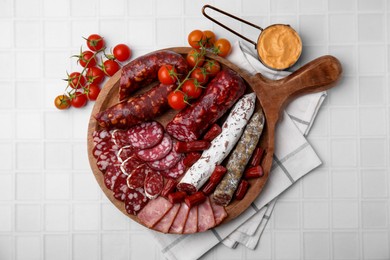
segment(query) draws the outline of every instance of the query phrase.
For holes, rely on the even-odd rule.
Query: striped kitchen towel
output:
[[[162,234],[154,231],[150,231],[161,248],[162,253],[168,260],[197,259],[218,244],[223,243],[227,246],[234,248],[239,242],[251,249],[255,248],[271,214],[278,196],[292,185],[300,178],[321,164],[320,159],[305,138],[326,95],[324,92],[304,96],[294,100],[286,109],[277,127],[275,134],[275,147],[274,160],[269,179],[265,187],[258,198],[253,202],[251,206],[238,217],[231,221],[206,232],[187,235]],[[242,42],[237,42],[229,56],[229,60],[249,73],[254,74],[260,72],[263,76],[273,79],[277,79],[287,76],[289,72],[275,72],[264,67],[258,60],[255,53]]]

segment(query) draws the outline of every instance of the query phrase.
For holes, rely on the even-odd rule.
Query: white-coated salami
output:
[[[164,135],[164,130],[163,126],[159,123],[155,121],[148,122],[142,123],[131,128],[127,131],[128,135],[128,139],[133,147],[137,149],[145,149],[150,148],[160,143]]]
[[[172,147],[172,141],[171,137],[167,134],[165,134],[161,142],[153,147],[151,148],[140,150],[136,152],[137,156],[137,157],[146,162],[148,162],[162,159],[163,158],[171,151]]]
[[[208,179],[212,173],[216,165],[222,164],[222,162],[230,152],[239,139],[243,132],[246,125],[254,111],[256,98],[256,94],[252,93],[244,96],[237,102],[229,114],[222,127],[222,131],[211,143],[210,148],[204,151],[200,159],[194,164],[190,168],[185,174],[177,186],[177,189],[192,193],[198,190]]]

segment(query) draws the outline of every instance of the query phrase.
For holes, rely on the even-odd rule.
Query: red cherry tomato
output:
[[[170,106],[172,108],[176,110],[180,110],[186,107],[187,103],[185,101],[185,96],[183,92],[179,91],[172,91],[168,96],[168,103]]]
[[[217,40],[214,45],[217,50],[217,54],[222,57],[226,57],[230,52],[231,50],[231,46],[230,42],[227,39],[221,38]]]
[[[161,66],[158,72],[158,78],[161,83],[168,85],[172,84],[176,82],[176,78],[177,72],[175,68],[173,66],[169,65],[164,65],[162,66]]]
[[[86,81],[85,77],[78,72],[72,72],[72,73],[68,75],[68,80],[67,78],[68,84],[69,86],[74,89],[78,89],[84,87],[86,83]]]
[[[131,55],[131,51],[129,47],[127,45],[123,44],[119,44],[115,46],[113,50],[113,54],[116,59],[122,62],[125,61],[129,59]]]
[[[221,69],[221,66],[219,62],[215,60],[207,60],[203,66],[205,70],[210,77],[214,77]]]
[[[99,68],[97,67],[91,67],[90,69],[89,67],[86,73],[86,77],[89,83],[99,84],[104,80],[105,76],[104,72]]]
[[[207,73],[204,68],[195,68],[190,75],[190,78],[195,79],[199,84],[204,85],[208,82],[209,77]]]
[[[68,96],[66,95],[60,95],[55,98],[54,103],[57,109],[64,110],[69,108],[71,104],[70,105],[70,100]]]
[[[85,94],[80,92],[76,92],[72,98],[71,101],[71,105],[76,108],[80,108],[85,106],[87,104],[88,100]]]
[[[89,51],[83,51],[79,57],[79,61],[78,59],[79,64],[83,67],[88,68],[95,66],[97,62],[96,58],[93,52]]]
[[[201,66],[204,62],[204,56],[202,55],[201,54],[200,50],[194,49],[193,49],[187,54],[186,58],[187,62],[190,66],[190,67]]]
[[[201,95],[202,91],[202,87],[198,84],[192,79],[188,79],[190,80],[186,80],[181,87],[183,92],[190,98],[196,99],[197,98]]]
[[[205,47],[209,48],[213,46],[214,46],[214,44],[216,40],[216,36],[213,32],[209,30],[205,30],[204,32],[203,30],[203,38]]]
[[[103,37],[97,34],[91,34],[86,40],[88,48],[93,51],[99,51],[105,47],[105,43]]]
[[[103,64],[103,70],[107,76],[113,76],[120,68],[119,64],[115,61],[113,60],[106,60]]]
[[[193,31],[189,33],[188,38],[188,42],[190,46],[196,49],[199,49],[203,43],[204,39],[204,35],[202,31],[198,30],[193,30]]]
[[[100,92],[100,88],[99,86],[94,84],[91,84],[87,86],[86,90],[86,94],[88,98],[88,99],[93,101],[96,100]]]

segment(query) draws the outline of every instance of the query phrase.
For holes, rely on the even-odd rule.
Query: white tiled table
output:
[[[80,110],[57,111],[52,104],[54,97],[63,91],[66,72],[79,69],[69,57],[78,52],[83,41],[81,37],[97,32],[104,36],[110,46],[120,42],[128,43],[133,49],[134,57],[159,48],[186,45],[186,35],[194,28],[214,30],[217,35],[236,40],[231,34],[212,24],[201,15],[200,9],[207,1],[157,0],[128,1],[122,0],[0,0],[0,248],[0,260],[17,259],[162,259],[154,243],[143,228],[133,223],[112,206],[101,192],[89,169],[86,148],[86,129],[93,103]],[[263,26],[278,22],[290,24],[300,32],[304,43],[304,52],[300,64],[324,54],[333,54],[341,60],[344,70],[344,77],[338,87],[331,90],[308,138],[323,161],[322,166],[304,178],[282,195],[257,249],[253,251],[240,247],[234,250],[219,246],[206,255],[205,259],[390,259],[389,148],[390,90],[390,2],[383,0],[253,0],[231,1],[214,0],[207,2]],[[229,20],[221,19],[255,39],[258,32]]]

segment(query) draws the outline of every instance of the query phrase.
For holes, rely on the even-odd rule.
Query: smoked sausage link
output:
[[[179,140],[187,142],[196,140],[229,109],[230,109],[237,100],[244,94],[246,86],[241,77],[235,72],[229,69],[224,69],[215,76],[215,77],[208,85],[205,92],[197,101],[180,112],[168,123],[166,129],[169,134]]]
[[[159,68],[164,65],[171,65],[175,67],[179,76],[185,76],[188,71],[188,66],[185,59],[179,54],[172,51],[164,50],[150,53],[133,60],[122,68],[122,72],[120,81],[119,94],[119,100],[122,101],[129,97],[132,93],[138,89],[151,83],[157,78]]]

